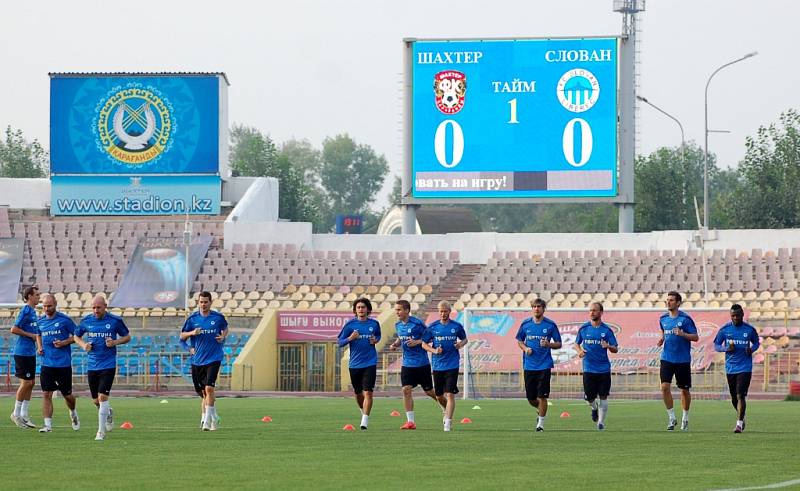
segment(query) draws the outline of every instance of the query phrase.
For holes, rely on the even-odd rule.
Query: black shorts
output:
[[[376,379],[376,366],[368,366],[370,367],[358,368],[349,368],[351,383],[353,387],[354,393],[358,394],[364,391],[373,392],[374,390]]]
[[[112,368],[108,369],[87,371],[87,375],[89,388],[92,399],[97,399],[99,394],[109,395],[113,384],[116,372],[116,368]]]
[[[200,366],[196,365],[191,365],[191,374],[194,387],[197,393],[201,395],[205,387],[215,387],[216,380],[222,363],[218,361],[209,364]]]
[[[691,363],[675,363],[663,360],[660,361],[660,379],[661,383],[667,383],[671,384],[674,375],[677,387],[681,389],[691,389]]]
[[[524,370],[524,377],[526,394],[526,398],[531,401],[540,398],[548,398],[550,390],[551,369],[546,369],[542,370]]]
[[[424,391],[428,391],[433,388],[433,384],[430,365],[427,365],[419,367],[410,367],[402,366],[400,374],[401,382],[402,386],[407,386],[416,387],[418,384]]]
[[[41,366],[40,381],[42,391],[47,392],[51,392],[60,391],[62,395],[67,396],[72,393],[72,370],[71,366],[65,367],[55,367]]]
[[[32,356],[14,355],[15,365],[15,373],[16,377],[25,380],[34,380],[36,371],[36,356]]]
[[[731,374],[727,374],[727,381],[729,386],[729,390],[732,397],[747,397],[752,375],[752,372],[740,372],[742,373]]]
[[[437,396],[441,396],[445,393],[450,393],[455,394],[459,393],[458,385],[459,369],[450,369],[452,370],[438,371],[433,371],[433,377],[435,389],[435,393]]]
[[[609,395],[611,386],[611,372],[599,373],[583,372],[583,381],[585,397],[587,401],[592,401],[598,397],[605,398]]]

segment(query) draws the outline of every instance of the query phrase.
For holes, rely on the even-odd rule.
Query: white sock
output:
[[[21,411],[23,402],[21,401],[15,401],[14,415],[18,417],[20,417],[22,415]]]
[[[544,416],[538,416],[537,421],[537,427],[542,427],[544,426],[545,418]]]
[[[674,408],[669,408],[671,409],[667,409],[668,417],[670,421],[674,421],[676,419],[675,414]]]
[[[368,425],[369,416],[365,414],[362,414],[360,426],[365,427],[369,426]]]
[[[596,399],[590,403],[589,404],[591,408],[591,409],[596,410],[598,409],[598,400]]]
[[[100,406],[98,412],[98,432],[102,433],[106,432],[105,424],[110,411],[110,406],[108,401],[101,401]]]
[[[606,400],[600,400],[599,405],[599,410],[598,423],[603,424],[608,410],[608,401]]]
[[[737,426],[742,426],[743,424],[743,420],[737,420]]]
[[[214,414],[214,406],[208,405],[206,406],[205,421],[209,423],[212,422]]]
[[[52,428],[52,418],[44,418],[44,426],[48,428]]]
[[[443,423],[445,432],[446,431],[450,431],[452,422],[452,419],[446,418],[445,418]]]
[[[415,421],[415,415],[414,411],[406,411],[407,421],[410,422],[414,423]]]
[[[687,422],[689,421],[689,412],[688,410],[684,410],[682,414],[682,421]]]
[[[21,402],[21,416],[25,418],[29,418],[29,406],[30,402],[29,400],[25,400]]]
[[[76,417],[78,416],[77,409],[72,409],[74,410],[70,410],[70,416],[72,417]]]
[[[212,412],[213,416],[215,419],[219,419],[218,413],[217,412],[215,404],[213,407],[212,405]]]

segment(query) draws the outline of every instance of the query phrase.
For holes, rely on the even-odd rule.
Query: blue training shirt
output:
[[[540,346],[542,340],[548,341],[561,342],[561,336],[556,324],[551,320],[544,316],[541,322],[537,323],[533,318],[527,318],[522,322],[515,338],[520,341],[533,350],[532,354],[528,355],[523,352],[523,370],[542,370],[554,368],[554,364],[550,348]]]
[[[717,333],[714,340],[714,346],[716,351],[725,352],[725,366],[727,374],[735,374],[739,373],[752,372],[752,353],[756,351],[760,346],[759,338],[756,329],[751,325],[744,322],[737,327],[731,322],[729,322],[721,327]],[[734,351],[728,353],[727,350],[732,341],[734,345]],[[751,348],[749,354],[747,348]]]
[[[13,325],[29,333],[35,334],[38,332],[37,327],[37,314],[34,308],[26,304],[20,311]],[[36,345],[34,339],[18,335],[14,349],[13,354],[19,356],[36,356]]]
[[[80,337],[86,334],[86,342],[91,343],[92,347],[87,356],[88,361],[87,370],[94,371],[116,368],[116,361],[117,347],[106,347],[105,338],[115,339],[129,335],[129,331],[122,318],[113,314],[106,312],[102,319],[97,318],[93,313],[85,316],[75,330],[75,335]]]
[[[400,339],[403,352],[403,359],[402,366],[409,367],[422,367],[430,365],[428,354],[421,345],[410,347],[406,345],[407,341],[416,340],[421,340],[424,342],[429,342],[431,338],[423,321],[415,317],[410,316],[407,322],[397,321],[395,326],[398,337]]]
[[[217,342],[216,337],[228,329],[228,324],[224,316],[218,312],[211,310],[207,316],[204,316],[198,311],[193,312],[186,320],[181,330],[183,332],[189,332],[193,331],[197,328],[201,328],[201,334],[189,338],[189,346],[195,349],[192,359],[192,365],[199,366],[205,366],[219,361],[220,363],[224,358],[223,347],[224,343]]]
[[[696,326],[690,316],[684,312],[679,310],[676,317],[673,318],[668,312],[661,316],[659,322],[660,328],[664,334],[664,340],[663,349],[661,355],[661,360],[673,363],[691,363],[691,342],[684,338],[676,335],[672,332],[674,328],[678,328],[689,334],[697,334]]]
[[[610,346],[615,346],[618,344],[612,329],[603,323],[596,327],[591,324],[591,322],[586,322],[581,327],[578,332],[575,342],[576,345],[581,345],[586,353],[583,359],[583,371],[590,373],[608,373],[612,370],[607,349],[602,347],[600,343],[604,339]]]
[[[369,318],[362,321],[357,318],[352,318],[343,327],[338,336],[338,342],[339,346],[350,345],[349,362],[349,367],[354,369],[370,367],[377,365],[377,352],[375,346],[370,341],[370,337],[374,336],[377,342],[381,337],[380,325],[375,319]],[[348,341],[348,337],[354,332],[358,330],[360,337],[352,341]]]
[[[433,348],[442,348],[442,354],[432,354],[432,371],[445,371],[459,368],[460,356],[459,350],[455,348],[455,344],[458,340],[462,340],[466,339],[466,333],[461,323],[450,319],[446,324],[442,324],[439,319],[430,325],[428,329]]]
[[[61,312],[56,312],[53,318],[51,319],[44,315],[39,318],[38,323],[38,331],[42,341],[43,354],[42,366],[51,367],[71,367],[71,344],[58,348],[52,344],[57,340],[64,341],[74,334],[76,327],[71,318]]]

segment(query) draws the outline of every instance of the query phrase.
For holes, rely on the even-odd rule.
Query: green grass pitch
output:
[[[8,418],[14,403],[8,396],[0,399],[6,410],[0,424],[2,489],[307,489],[537,489],[716,489],[763,485],[800,479],[800,402],[750,401],[745,434],[734,434],[735,413],[727,401],[694,401],[690,432],[665,432],[666,414],[661,401],[627,401],[611,399],[606,431],[598,432],[590,420],[588,407],[580,401],[553,400],[544,433],[534,433],[535,411],[522,400],[458,400],[453,432],[443,433],[438,406],[417,394],[417,431],[400,431],[405,420],[401,399],[377,398],[367,431],[357,430],[360,419],[355,403],[348,398],[220,398],[216,406],[223,421],[218,432],[202,432],[199,428],[199,399],[171,398],[165,405],[160,398],[112,398],[116,428],[103,443],[93,441],[98,416],[87,396],[78,399],[82,429],[76,433],[69,427],[62,399],[55,400],[54,433],[46,434],[16,428]],[[35,423],[41,424],[41,399],[33,398],[30,411]],[[131,431],[117,428],[125,420],[135,425]],[[347,422],[357,427],[355,432],[341,431]],[[473,424],[457,423],[464,417],[472,418]],[[268,424],[260,420],[267,414],[274,419]],[[389,416],[395,408],[402,417]],[[564,411],[571,413],[569,418],[559,418]]]

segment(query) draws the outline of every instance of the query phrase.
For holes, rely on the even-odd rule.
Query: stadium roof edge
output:
[[[223,77],[227,85],[231,85],[225,72],[196,72],[182,71],[180,72],[48,72],[48,77],[74,77],[97,76],[107,77],[116,76],[197,76],[220,75]]]

